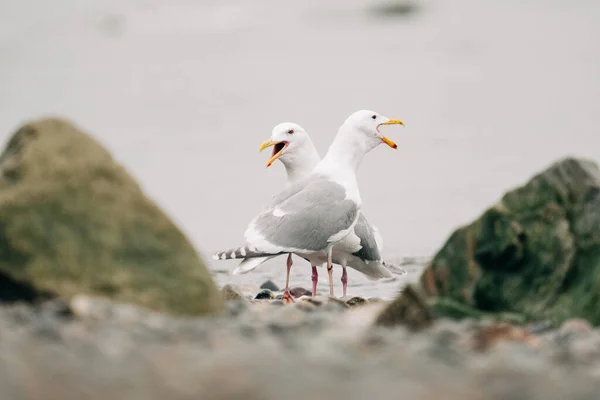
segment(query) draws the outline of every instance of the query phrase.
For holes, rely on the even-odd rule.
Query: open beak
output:
[[[404,126],[404,122],[398,119],[390,119],[390,120],[379,125],[395,125],[395,124]],[[397,149],[398,146],[392,141],[388,138],[382,134],[382,141],[389,146],[394,149]]]
[[[261,144],[260,149],[261,153],[265,149],[272,146],[274,147],[271,156],[266,165],[266,167],[271,166],[273,162],[283,155],[285,149],[288,147],[289,143],[284,141],[282,142],[275,142],[269,139]]]

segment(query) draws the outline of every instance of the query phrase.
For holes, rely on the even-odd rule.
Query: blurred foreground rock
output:
[[[556,324],[573,317],[583,317],[595,326],[600,324],[600,205],[600,170],[596,164],[590,161],[569,158],[557,162],[522,186],[506,194],[498,204],[488,210],[475,222],[454,232],[426,269],[421,278],[422,287],[429,296],[441,298],[440,306],[450,313],[475,315],[480,312],[499,314],[505,312],[520,315],[523,320],[550,320]]]
[[[399,398],[422,400],[497,400],[514,399],[543,400],[596,400],[600,383],[600,330],[552,330],[542,335],[534,335],[519,327],[474,321],[436,320],[418,334],[402,326],[382,327],[372,323],[388,302],[343,308],[343,302],[324,297],[283,305],[279,300],[250,302],[247,308],[232,315],[197,318],[176,318],[135,306],[89,296],[75,296],[69,304],[74,314],[66,313],[60,304],[47,303],[35,307],[19,305],[0,306],[0,388],[3,400],[101,400],[108,399],[147,400],[169,399],[186,400],[280,400],[283,392],[287,400],[303,400],[309,398],[336,400],[360,400],[366,397],[385,400]]]
[[[203,314],[219,312],[223,306],[221,296],[197,253],[182,233],[158,207],[145,196],[135,181],[110,155],[101,145],[67,121],[58,119],[45,119],[26,124],[13,135],[0,157],[0,300],[7,302],[19,300],[32,301],[59,296],[67,298],[83,293],[98,295],[144,306],[155,310],[179,314]]]

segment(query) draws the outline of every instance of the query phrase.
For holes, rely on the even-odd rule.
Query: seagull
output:
[[[265,166],[269,167],[278,159],[286,168],[287,179],[284,189],[309,175],[319,162],[320,157],[309,135],[304,128],[297,124],[289,122],[285,122],[277,125],[273,128],[271,137],[260,146],[260,151],[273,146],[272,155]],[[370,224],[361,212],[359,219],[354,229],[356,234],[360,239],[361,250],[353,253],[345,253],[337,250],[339,244],[334,247],[333,254],[333,263],[342,265],[343,270],[341,280],[343,288],[343,296],[346,296],[348,279],[346,270],[346,266],[353,268],[365,275],[369,279],[374,280],[392,277],[392,273],[387,268],[385,262],[381,260],[381,254],[383,247],[383,241],[378,229]],[[312,295],[316,297],[316,289],[318,281],[317,265],[312,265]],[[287,261],[288,269],[292,266],[291,254],[289,252]],[[404,269],[394,266],[393,268],[397,273],[404,274]]]
[[[251,220],[244,234],[247,243],[240,247],[219,252],[213,255],[213,259],[221,260],[230,259],[244,259],[236,269],[240,273],[254,269],[269,257],[293,253],[308,260],[313,265],[318,265],[326,261],[329,278],[330,293],[333,297],[332,264],[334,250],[351,254],[361,250],[361,241],[353,229],[359,220],[362,203],[356,177],[356,172],[366,154],[380,144],[384,143],[396,150],[397,145],[381,133],[379,128],[386,125],[403,124],[401,120],[389,118],[370,110],[361,110],[350,115],[340,127],[326,155],[307,176],[288,186],[275,196],[269,206]],[[284,291],[285,298],[290,298],[289,290],[287,286]],[[290,265],[287,270],[286,282],[289,282]]]

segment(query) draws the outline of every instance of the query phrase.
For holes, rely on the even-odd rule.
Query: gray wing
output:
[[[273,196],[272,200],[269,207],[272,207],[280,204],[291,197],[296,194],[311,183],[310,175],[292,184],[288,187],[284,189],[280,192]]]
[[[374,230],[361,212],[354,228],[355,235],[359,237],[360,241],[361,249],[353,254],[355,256],[363,260],[374,261],[381,261],[381,256]]]
[[[357,218],[359,211],[357,204],[351,200],[346,199],[345,189],[340,185],[325,178],[313,176],[311,180],[298,189],[294,184],[295,192],[282,201],[263,212],[252,221],[245,235],[248,242],[259,250],[268,252],[301,250],[308,251],[322,251],[329,245],[332,236],[350,228]]]

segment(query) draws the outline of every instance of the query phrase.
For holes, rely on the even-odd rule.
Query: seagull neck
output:
[[[286,170],[288,184],[294,183],[304,178],[310,174],[320,161],[320,157],[313,143],[312,142],[305,144],[304,148],[303,148],[293,153],[286,154],[285,157],[280,157],[281,162],[283,163]]]
[[[368,151],[364,142],[360,137],[353,132],[340,132],[335,138],[322,162],[323,167],[327,169],[339,171],[350,171],[355,175],[362,161],[364,156]]]

